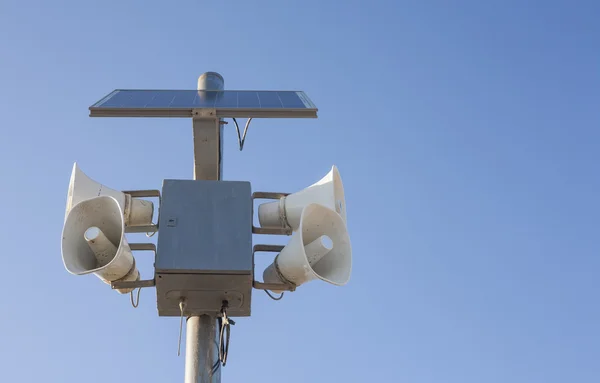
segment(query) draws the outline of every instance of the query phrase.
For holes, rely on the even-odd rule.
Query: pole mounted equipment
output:
[[[121,294],[130,293],[134,308],[139,302],[139,288],[156,287],[158,316],[186,318],[185,383],[221,382],[221,368],[227,363],[231,325],[235,324],[232,317],[251,316],[252,289],[264,290],[275,300],[281,299],[283,292],[293,292],[308,281],[319,280],[341,287],[349,281],[352,267],[352,253],[346,222],[347,218],[343,184],[336,165],[319,181],[296,193],[253,192],[249,181],[223,181],[223,129],[230,117],[236,127],[239,149],[243,149],[250,122],[262,118],[317,118],[317,108],[303,91],[225,90],[223,77],[214,71],[200,75],[196,90],[115,90],[88,108],[92,117],[138,117],[191,118],[194,147],[193,180],[165,179],[160,190],[117,191],[90,179],[74,163],[68,194],[62,240],[63,263],[68,272],[75,275],[93,274]],[[152,251],[154,255],[154,274],[151,279],[142,279],[136,265],[133,251]],[[263,282],[255,279],[254,257],[258,253],[274,253],[274,262],[263,271]],[[288,245],[253,244],[253,234],[282,235],[291,236]],[[158,233],[156,243],[128,243],[125,233]],[[255,200],[270,200],[257,207],[259,226],[254,226]],[[240,118],[248,119],[242,133],[238,124]],[[138,303],[134,302],[133,293],[138,288]],[[276,298],[269,291],[282,294]],[[158,213],[154,223],[155,209]]]

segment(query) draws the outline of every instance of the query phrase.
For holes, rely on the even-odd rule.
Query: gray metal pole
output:
[[[221,383],[221,368],[219,367],[214,374],[212,374],[213,368],[218,362],[217,332],[216,317],[209,315],[203,315],[188,317],[186,324],[186,344],[185,367],[185,383]]]
[[[218,329],[216,325],[217,313],[212,315],[189,316],[186,323],[185,383],[221,383],[221,370],[220,365],[213,375],[213,367],[219,364],[217,334]],[[199,118],[193,120],[194,150],[194,179],[217,180],[222,179],[222,125],[220,119],[212,118]],[[220,74],[213,72],[206,72],[199,77],[197,87],[198,91],[207,90],[224,90],[224,80]]]

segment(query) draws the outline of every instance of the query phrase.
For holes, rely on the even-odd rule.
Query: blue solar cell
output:
[[[238,95],[238,102],[237,107],[242,108],[259,108],[260,104],[257,92],[239,92]]]
[[[297,92],[277,92],[279,97],[281,100],[284,108],[304,108],[306,107],[302,101],[296,93]]]
[[[276,92],[262,91],[257,92],[259,99],[261,109],[262,108],[282,108],[283,106],[280,98]]]
[[[225,92],[219,92],[215,106],[217,108],[236,108],[238,104],[238,93],[240,92],[234,91],[227,91]]]
[[[151,100],[147,101],[143,94],[139,92],[135,92],[132,97],[131,104],[124,105],[125,107],[146,108],[169,108],[174,100],[176,96],[176,91],[165,91],[160,93],[154,94],[154,96]]]
[[[189,108],[197,102],[198,94],[195,92],[189,92],[173,91],[173,98],[170,103],[168,107],[171,108]],[[159,101],[156,101],[156,107],[161,107]],[[150,104],[145,107],[152,107]]]
[[[138,90],[133,92],[129,92],[121,93],[117,94],[115,98],[120,99],[121,102],[119,106],[121,107],[125,106],[132,107],[140,107],[138,108],[144,107],[150,103],[156,98],[155,94],[139,92]]]
[[[126,100],[132,98],[132,94],[125,93],[116,91],[113,95],[112,95],[107,98],[104,102],[101,103],[102,107],[122,107],[120,106],[128,101]]]

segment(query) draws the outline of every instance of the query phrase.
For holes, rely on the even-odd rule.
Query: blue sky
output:
[[[86,108],[115,88],[192,88],[202,71],[220,71],[229,89],[302,89],[320,108],[318,120],[254,120],[243,151],[239,153],[232,123],[225,130],[224,174],[226,180],[250,180],[254,190],[296,191],[320,179],[335,163],[343,176],[354,257],[352,280],[343,288],[313,281],[277,303],[258,290],[253,296],[253,314],[233,326],[229,361],[223,372],[223,382],[278,382],[553,383],[598,381],[600,375],[599,236],[600,87],[599,4],[593,1],[348,1],[341,3],[318,1],[44,1],[3,0],[0,4],[0,130],[0,171],[5,208],[0,227],[3,249],[2,302],[0,354],[3,381],[36,382],[182,382],[185,358],[177,356],[178,318],[158,318],[154,290],[143,290],[139,309],[92,276],[76,277],[65,272],[61,259],[60,241],[69,176],[74,160],[91,177],[116,189],[159,188],[164,178],[192,178],[191,122],[184,119],[91,119]],[[143,277],[152,277],[152,259],[137,255]],[[269,264],[267,256],[256,263],[259,269]]]

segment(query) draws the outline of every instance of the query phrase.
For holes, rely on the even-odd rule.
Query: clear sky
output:
[[[233,123],[225,129],[224,175],[226,180],[250,180],[254,190],[295,191],[315,182],[337,164],[344,182],[353,255],[353,275],[345,288],[313,281],[276,303],[259,290],[253,294],[252,317],[239,319],[233,328],[229,358],[222,382],[290,382],[531,383],[597,382],[600,378],[600,319],[598,273],[600,266],[600,182],[597,171],[600,158],[600,4],[596,1],[316,1],[5,1],[0,2],[0,172],[4,205],[0,226],[3,265],[0,328],[1,382],[183,382],[184,356],[177,357],[178,318],[158,318],[154,290],[143,290],[139,309],[94,277],[68,275],[61,261],[60,241],[70,170],[75,160],[90,177],[116,189],[160,188],[163,178],[192,178],[192,123],[186,119],[93,119],[86,108],[115,88],[195,88],[198,75],[206,71],[220,71],[229,89],[303,89],[320,108],[317,120],[253,120],[243,153],[238,151]],[[143,278],[153,276],[150,255],[136,254]],[[271,259],[260,255],[257,276]]]

